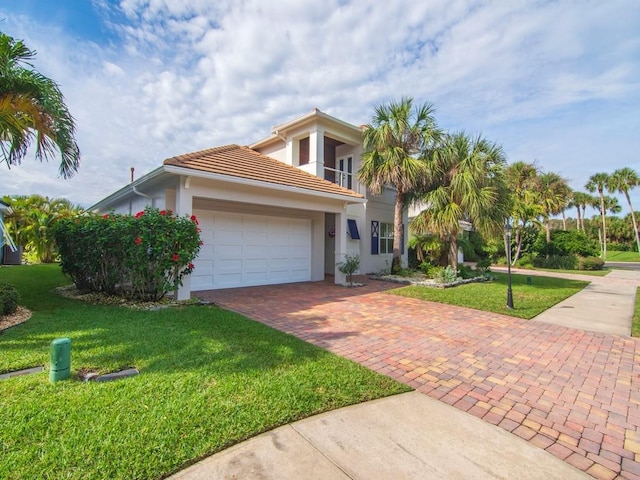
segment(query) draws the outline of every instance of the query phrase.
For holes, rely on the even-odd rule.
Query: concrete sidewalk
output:
[[[640,270],[613,270],[605,277],[574,274],[536,271],[520,269],[512,269],[513,273],[532,276],[549,276],[587,281],[592,282],[581,291],[537,316],[532,320],[588,331],[614,334],[627,337],[631,335],[631,325],[635,302],[636,290],[640,283]],[[493,268],[493,270],[504,272],[507,268]]]
[[[234,479],[286,480],[403,479],[585,479],[589,476],[545,451],[502,429],[417,392],[411,392],[325,413],[278,428],[218,453],[170,477],[175,480]]]

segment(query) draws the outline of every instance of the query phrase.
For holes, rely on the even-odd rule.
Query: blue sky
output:
[[[575,190],[581,190],[590,175],[628,166],[640,171],[640,2],[633,0],[492,1],[448,0],[378,2],[371,0],[275,0],[271,2],[220,0],[0,0],[0,30],[23,41],[38,53],[34,66],[59,83],[77,123],[82,162],[79,173],[69,181],[57,177],[57,164],[40,164],[28,157],[21,166],[2,171],[1,194],[39,193],[88,206],[127,183],[132,165],[138,176],[160,165],[165,157],[229,143],[249,144],[268,135],[272,126],[300,116],[315,107],[356,125],[369,122],[375,105],[406,95],[435,104],[437,121],[447,130],[479,133],[503,146],[509,161],[535,161],[545,171],[560,173]],[[636,188],[631,199],[640,210],[640,190]],[[624,213],[629,210],[621,196]]]

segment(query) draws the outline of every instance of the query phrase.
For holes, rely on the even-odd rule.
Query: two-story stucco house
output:
[[[196,215],[200,224],[203,245],[195,262],[195,269],[178,292],[178,298],[188,298],[191,291],[295,282],[324,280],[325,275],[335,275],[335,283],[344,283],[344,277],[335,266],[347,253],[360,255],[360,272],[376,272],[391,265],[393,234],[393,190],[386,190],[381,196],[372,196],[357,179],[362,153],[362,129],[315,109],[306,115],[273,128],[271,135],[249,146],[228,145],[169,158],[158,168],[137,179],[94,205],[91,209],[103,212],[135,213],[147,206],[173,210],[178,215]]]

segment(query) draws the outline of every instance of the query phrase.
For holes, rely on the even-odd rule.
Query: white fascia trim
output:
[[[87,209],[90,211],[100,211],[116,203],[123,198],[125,198],[132,193],[136,193],[137,188],[147,182],[164,173],[164,166],[161,166],[144,175],[133,182],[128,184],[110,195],[99,201]]]
[[[249,186],[267,188],[287,192],[294,193],[341,201],[354,204],[361,203],[366,203],[366,199],[344,195],[334,194],[296,187],[289,186],[225,175],[199,171],[187,168],[165,165],[164,170],[168,173],[184,176],[189,176]]]

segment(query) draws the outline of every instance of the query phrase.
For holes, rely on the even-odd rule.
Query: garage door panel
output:
[[[233,258],[241,258],[243,254],[243,250],[241,245],[233,244],[219,244],[214,246],[214,258],[220,259]]]
[[[303,281],[309,281],[311,277],[311,220],[285,218],[223,212],[201,211],[195,210],[194,214],[198,217],[202,231],[201,237],[204,243],[199,256],[194,262],[196,269],[192,275],[192,290],[235,287]]]
[[[258,258],[264,259],[266,260],[268,256],[268,250],[267,246],[263,245],[245,245],[243,249],[243,253],[245,258],[253,259]]]

